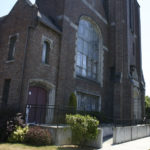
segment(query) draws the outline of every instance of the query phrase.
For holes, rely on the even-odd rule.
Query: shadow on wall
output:
[[[65,146],[63,147],[59,147],[58,150],[93,150],[93,148],[85,147],[71,146]]]

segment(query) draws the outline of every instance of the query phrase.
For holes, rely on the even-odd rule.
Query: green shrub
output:
[[[51,144],[51,136],[48,130],[47,129],[43,129],[39,127],[33,126],[34,127],[30,127],[28,132],[27,133],[25,137],[25,143],[38,146],[49,145]]]
[[[11,107],[12,108],[8,107],[0,107],[0,142],[6,142],[8,138],[8,136],[11,134],[7,131],[8,127],[8,122],[7,124],[8,120],[9,120],[14,117],[17,112],[17,110]]]
[[[113,121],[113,119],[111,118],[107,118],[105,114],[102,112],[101,112],[91,111],[93,112],[89,111],[91,112],[86,112],[87,115],[91,115],[89,116],[95,117],[99,120],[100,120],[101,123],[112,123]],[[85,113],[85,112],[84,111],[84,113]]]
[[[79,144],[81,145],[90,140],[96,139],[98,134],[98,129],[99,121],[94,118],[89,116],[89,115],[84,116],[82,115],[77,114],[75,115],[66,115],[66,121],[71,127],[72,131],[72,135],[73,141],[75,144]]]
[[[73,93],[72,93],[69,98],[69,106],[74,108],[76,111],[77,106],[77,102],[76,95]]]
[[[18,111],[18,109],[12,106],[7,106],[9,107],[4,107],[0,108],[0,142],[7,142],[8,138],[13,132],[14,131],[15,131],[17,126],[25,127],[23,126],[25,126],[23,116],[21,113],[17,113]]]
[[[150,119],[150,97],[149,96],[145,96],[145,114],[147,119]]]
[[[28,126],[25,127],[17,126],[15,130],[14,132],[13,130],[13,132],[8,139],[8,142],[19,143],[25,142],[24,141],[25,136],[27,133],[29,128],[28,127]]]
[[[19,126],[23,128],[27,125],[25,125],[25,121],[24,121],[22,113],[16,113],[15,116],[14,116],[8,120],[7,121],[7,130],[9,137],[13,132],[14,131],[17,129],[15,128]]]

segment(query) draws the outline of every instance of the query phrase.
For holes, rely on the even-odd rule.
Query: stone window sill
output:
[[[50,65],[49,64],[41,63],[42,66],[50,67]]]
[[[88,81],[93,82],[100,85],[100,82],[96,80],[85,77],[84,77],[80,75],[76,75],[76,78],[79,79],[87,80]]]
[[[4,63],[12,63],[16,60],[13,59],[12,60],[8,60]]]

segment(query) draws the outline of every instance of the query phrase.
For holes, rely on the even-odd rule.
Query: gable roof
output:
[[[25,2],[31,7],[36,7],[37,9],[37,16],[38,20],[46,26],[50,28],[60,34],[61,34],[61,30],[53,23],[51,19],[40,12],[39,11],[36,5],[37,4],[32,4],[30,0],[22,0]],[[0,18],[0,23],[11,13],[14,8],[16,4],[15,4],[11,11],[10,11],[8,15],[1,17]]]

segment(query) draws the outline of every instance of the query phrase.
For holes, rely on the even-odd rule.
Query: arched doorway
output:
[[[48,94],[46,90],[43,88],[34,86],[30,86],[32,87],[29,87],[28,96],[28,100],[27,104],[29,108],[30,112],[29,110],[28,119],[28,123],[37,123],[35,124],[41,123],[45,123],[46,111],[45,106],[46,108],[47,102]]]

